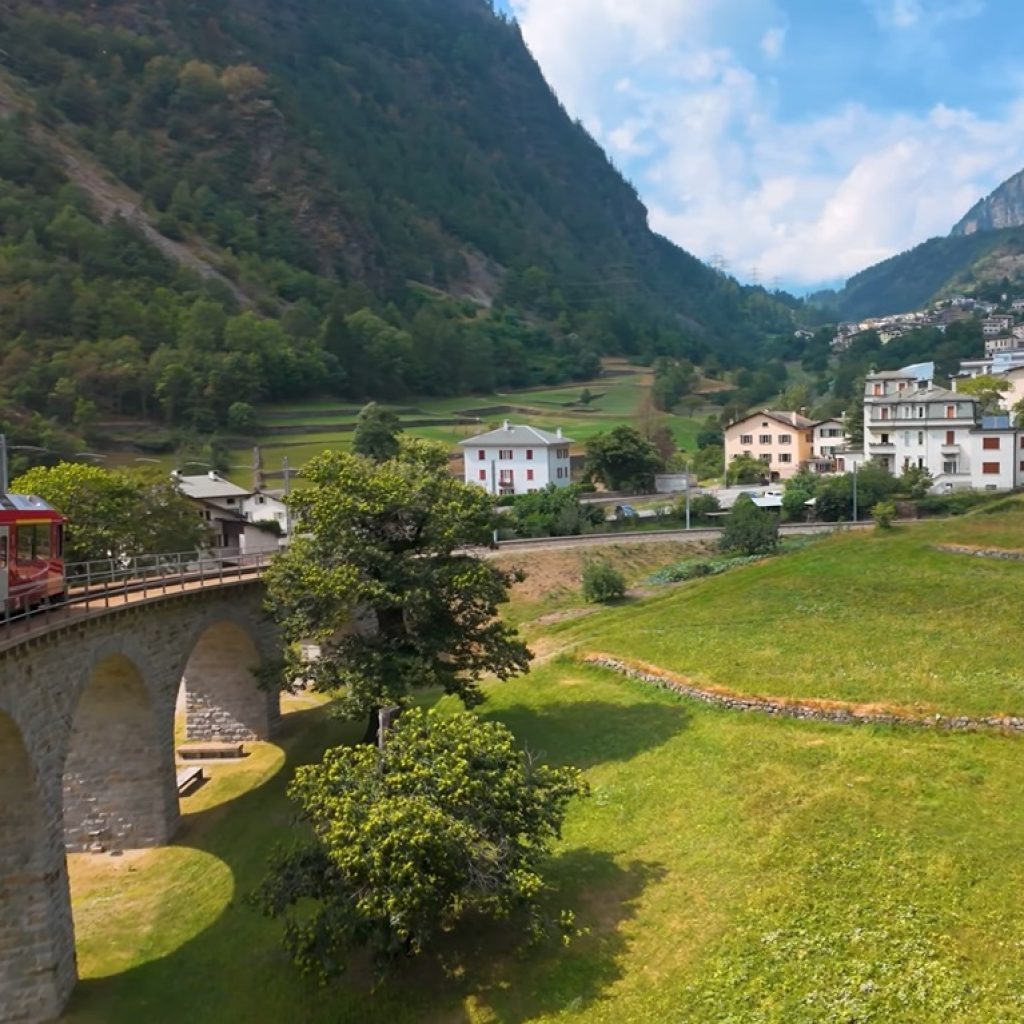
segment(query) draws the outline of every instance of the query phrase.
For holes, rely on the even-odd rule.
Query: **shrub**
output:
[[[885,500],[877,503],[872,510],[872,516],[876,524],[877,528],[884,530],[891,529],[896,515],[896,508],[892,501]]]
[[[771,512],[758,508],[750,499],[741,497],[734,505],[730,516],[726,519],[725,528],[719,543],[722,551],[734,551],[744,555],[753,555],[766,554],[774,551],[778,543],[778,518]]]
[[[623,575],[606,561],[594,560],[587,563],[583,570],[582,583],[582,593],[585,600],[594,603],[609,603],[624,598],[626,585]]]

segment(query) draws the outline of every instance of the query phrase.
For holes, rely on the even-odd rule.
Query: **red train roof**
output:
[[[37,519],[42,521],[53,520],[64,520],[65,517],[41,498],[31,495],[0,494],[0,522],[5,523],[28,519]]]

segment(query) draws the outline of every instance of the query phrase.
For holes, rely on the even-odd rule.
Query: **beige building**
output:
[[[766,474],[771,482],[784,480],[796,474],[802,465],[813,458],[814,428],[815,422],[795,412],[763,410],[749,415],[729,425],[724,432],[724,442],[726,466],[739,455],[744,454],[760,460],[766,464]]]

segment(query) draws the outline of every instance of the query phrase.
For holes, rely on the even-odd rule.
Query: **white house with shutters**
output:
[[[513,424],[506,420],[501,428],[458,442],[464,451],[464,474],[466,482],[481,486],[493,495],[514,495],[530,493],[542,489],[548,485],[568,486],[571,481],[570,450],[572,439],[563,435],[561,429],[553,433],[529,425]]]
[[[1024,482],[1024,438],[1011,424],[1010,415],[980,416],[977,398],[935,386],[930,378],[912,372],[914,367],[899,371],[875,372],[865,378],[864,453],[896,476],[912,465],[928,469],[934,481],[933,489],[940,491],[967,488],[979,490],[1009,490]]]

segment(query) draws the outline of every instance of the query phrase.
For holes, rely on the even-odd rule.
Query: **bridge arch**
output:
[[[276,651],[277,636],[268,636],[268,626],[245,614],[223,610],[203,620],[193,634],[181,676],[185,696],[186,738],[192,741],[236,741],[268,739],[275,733],[280,720],[279,693],[268,690],[261,684],[258,673],[266,658]]]
[[[36,769],[22,732],[14,718],[0,707],[0,997],[0,1022],[48,1020],[58,1016],[76,979],[74,942],[66,868],[60,834],[59,807],[40,790]]]
[[[179,817],[173,750],[173,694],[162,694],[139,666],[147,663],[130,639],[120,638],[98,646],[81,677],[72,712],[63,763],[62,780],[65,843],[69,851],[116,850],[156,846],[167,842],[177,828]]]

